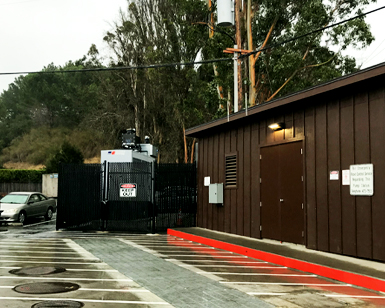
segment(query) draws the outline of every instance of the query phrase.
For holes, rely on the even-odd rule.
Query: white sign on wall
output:
[[[350,194],[358,196],[372,196],[374,193],[374,187],[373,183],[374,175],[373,164],[362,164],[358,165],[350,165]]]
[[[339,180],[339,171],[330,171],[330,180]]]
[[[342,185],[350,185],[350,170],[342,170]]]

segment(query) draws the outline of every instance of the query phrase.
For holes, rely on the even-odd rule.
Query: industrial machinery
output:
[[[153,162],[156,160],[158,153],[158,149],[150,143],[150,139],[147,135],[145,138],[145,143],[141,144],[140,139],[136,134],[136,129],[127,129],[121,133],[121,139],[122,149],[108,150],[101,150],[101,163],[107,162],[108,163],[116,163],[120,162],[122,163],[143,161],[148,162]]]

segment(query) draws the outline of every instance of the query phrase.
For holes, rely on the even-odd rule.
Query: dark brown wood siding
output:
[[[261,211],[260,206],[260,155],[261,147],[303,139],[304,151],[304,179],[305,241],[308,248],[354,256],[385,261],[385,234],[382,229],[385,218],[385,123],[385,78],[380,76],[368,81],[361,81],[357,84],[310,97],[247,117],[240,121],[205,131],[199,135],[198,182],[198,226],[215,230],[256,238],[260,238]],[[348,169],[351,164],[374,164],[374,197],[355,197],[350,195],[349,186],[342,186],[342,170]],[[225,188],[223,206],[208,203],[208,187],[203,186],[203,176],[211,176],[211,183],[224,183],[225,163],[225,154],[237,153],[237,187]],[[285,123],[287,129],[275,132],[269,129],[268,125],[277,121]],[[330,180],[330,171],[339,171],[339,180]]]

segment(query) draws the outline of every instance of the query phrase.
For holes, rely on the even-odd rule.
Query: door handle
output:
[[[283,202],[285,200],[281,199],[280,198],[280,202]]]

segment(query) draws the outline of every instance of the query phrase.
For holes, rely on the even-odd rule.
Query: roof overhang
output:
[[[246,116],[246,112],[244,109],[236,113],[226,117],[194,127],[190,128],[186,130],[186,136],[193,137],[198,137],[204,134],[209,130],[213,129],[224,128],[228,125],[234,125],[237,121],[246,119],[260,113],[303,100],[312,97],[330,92],[336,90],[383,75],[385,75],[385,63],[382,63],[359,71],[330,81],[283,97],[266,103],[249,108]]]

